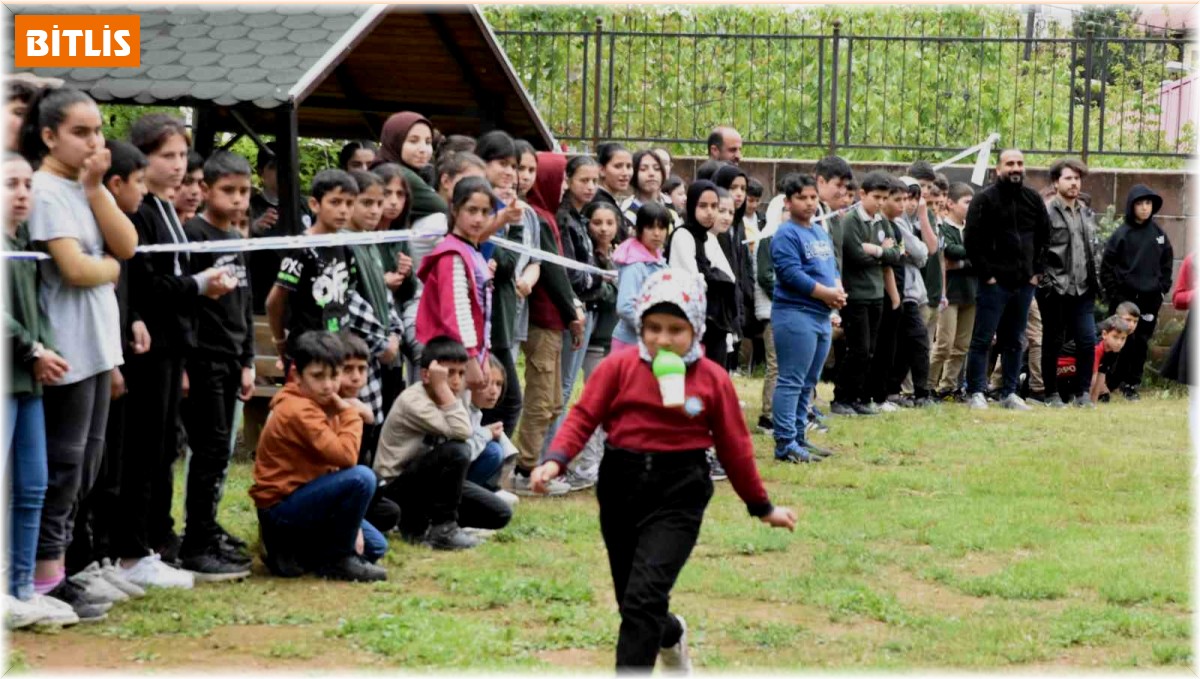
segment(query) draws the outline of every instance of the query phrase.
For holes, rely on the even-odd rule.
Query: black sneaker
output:
[[[760,415],[757,426],[759,432],[770,435],[773,434],[773,419],[764,415]]]
[[[855,403],[851,406],[856,414],[868,416],[879,414],[880,410],[875,404],[868,402],[858,402],[860,403]]]
[[[217,529],[220,541],[237,549],[238,550],[244,551],[248,550],[248,544],[244,541],[230,533],[222,526],[218,524]]]
[[[710,471],[710,478],[714,481],[723,481],[728,478],[727,474],[717,457],[714,451],[706,451],[706,455]]]
[[[214,546],[208,550],[193,554],[184,555],[181,559],[183,569],[192,572],[197,582],[217,582],[243,579],[249,576],[251,572],[248,564],[227,559],[218,547]]]
[[[1130,387],[1126,387],[1121,390],[1121,392],[1126,401],[1140,401],[1140,396],[1136,388]]]
[[[180,563],[180,558],[179,556],[182,543],[181,537],[172,531],[168,536],[164,543],[154,550],[160,555],[162,562],[173,567],[178,567]]]
[[[353,582],[372,582],[383,581],[387,579],[387,571],[383,568],[369,563],[357,555],[348,555],[324,565],[317,569],[317,573],[320,577],[328,579]]]
[[[249,571],[252,561],[248,551],[245,547],[238,548],[232,541],[227,541],[221,532],[217,531],[209,537],[191,541],[185,533],[179,552],[181,566],[186,570],[195,570],[186,566],[190,559],[193,563],[199,557],[206,555],[216,555],[221,561],[241,566],[244,570]]]
[[[479,544],[479,540],[463,532],[456,522],[452,521],[431,526],[425,536],[424,543],[433,549],[449,551],[467,549],[475,547]]]
[[[840,402],[833,402],[830,406],[830,412],[835,415],[844,416],[857,416],[858,414],[853,405]]]
[[[274,530],[264,526],[260,519],[260,544],[262,561],[270,573],[278,577],[289,578],[299,577],[306,572],[304,567],[295,552],[289,549],[289,542],[284,534],[279,534]]]
[[[91,599],[85,590],[65,578],[59,585],[46,594],[48,596],[68,604],[79,618],[81,622],[95,622],[103,620],[107,617],[108,610],[112,607],[112,603],[98,603]]]

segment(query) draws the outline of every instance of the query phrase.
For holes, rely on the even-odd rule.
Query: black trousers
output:
[[[183,365],[182,357],[153,350],[146,354],[130,356],[124,372],[128,389],[127,401],[128,415],[135,425],[127,428],[121,463],[121,489],[118,507],[118,521],[113,541],[114,553],[121,558],[142,558],[163,545],[173,532],[171,513],[174,478],[172,468],[178,453],[178,432],[176,426],[179,411]]]
[[[705,356],[725,369],[726,363],[728,351],[727,339],[728,331],[717,328],[713,325],[709,324],[702,338],[702,342]]]
[[[863,401],[868,395],[865,390],[865,384],[881,322],[884,302],[882,300],[867,302],[850,302],[841,310],[842,324],[846,345],[845,359],[838,368],[834,394],[834,401],[848,404]]]
[[[1081,393],[1087,394],[1092,380],[1096,332],[1094,314],[1094,295],[1090,293],[1082,296],[1062,295],[1048,288],[1039,288],[1035,293],[1043,324],[1043,331],[1041,368],[1045,394],[1049,396],[1058,392],[1065,401]],[[1067,337],[1074,342],[1076,373],[1074,382],[1068,391],[1060,387],[1057,375],[1058,360]]]
[[[642,453],[607,447],[600,468],[597,489],[601,529],[607,552],[621,620],[616,653],[617,669],[649,672],[654,666],[659,650],[676,644],[683,630],[669,611],[670,593],[697,540],[704,512],[714,492],[704,451]]]
[[[510,506],[492,492],[465,479],[470,462],[470,452],[466,443],[459,441],[444,441],[434,446],[411,463],[399,477],[379,489],[383,497],[397,504],[400,508],[399,531],[406,536],[420,537],[430,525],[455,522],[462,527],[497,529],[504,527],[513,518]]]
[[[105,447],[98,474],[90,492],[80,498],[74,526],[72,539],[66,555],[66,569],[69,574],[74,574],[85,568],[91,563],[106,558],[116,558],[112,552],[111,537],[117,518],[121,476],[121,451],[124,439],[127,397],[110,401],[105,438]]]
[[[872,353],[870,366],[864,386],[866,399],[879,403],[886,401],[891,376],[894,364],[899,360],[898,353],[899,343],[897,334],[903,312],[903,304],[893,310],[890,300],[883,301],[880,320]]]
[[[505,383],[504,390],[494,408],[483,411],[483,422],[488,423],[499,422],[503,423],[505,433],[510,437],[514,436],[517,423],[523,404],[523,398],[515,358],[515,350],[511,348],[492,348],[492,354],[504,365],[505,377]]]
[[[921,313],[921,304],[914,302],[904,302],[899,311],[898,326],[896,330],[896,351],[888,387],[888,394],[899,394],[905,377],[911,371],[915,398],[925,398],[929,395],[930,349],[927,328]]]
[[[242,367],[236,359],[193,357],[187,364],[190,386],[184,417],[191,452],[186,479],[184,548],[188,551],[199,550],[211,545],[218,536],[217,512],[232,453],[230,442],[235,408],[240,388]]]
[[[1146,293],[1127,292],[1110,304],[1110,315],[1116,314],[1116,308],[1121,302],[1132,301],[1137,304],[1141,313],[1141,318],[1134,333],[1130,335],[1120,353],[1113,373],[1109,375],[1109,388],[1115,390],[1116,386],[1135,389],[1140,386],[1148,353],[1149,342],[1156,328],[1164,296],[1158,292]],[[1149,315],[1152,320],[1145,320]]]

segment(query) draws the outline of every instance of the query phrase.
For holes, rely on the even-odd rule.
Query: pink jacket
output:
[[[422,259],[417,275],[424,285],[417,311],[416,328],[417,341],[423,345],[435,337],[448,336],[464,344],[470,357],[476,357],[485,354],[488,344],[488,334],[485,329],[486,302],[479,297],[473,262],[474,254],[470,244],[457,237],[449,234],[433,251]],[[460,259],[465,269],[468,284],[475,342],[464,341],[464,328],[460,328],[457,319],[454,292],[453,270],[456,257]]]

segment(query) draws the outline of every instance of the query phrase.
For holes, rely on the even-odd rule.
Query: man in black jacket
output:
[[[964,234],[964,245],[980,284],[977,296],[976,316],[967,361],[967,378],[971,409],[986,409],[986,363],[994,334],[1001,352],[1004,380],[1001,390],[1003,407],[1016,410],[1030,410],[1017,393],[1022,351],[1021,336],[1026,327],[1030,304],[1043,271],[1044,249],[1049,229],[1049,218],[1043,201],[1038,192],[1024,185],[1025,170],[1023,153],[1015,148],[1000,153],[996,183],[987,187],[975,196],[969,207]]]
[[[1087,167],[1079,160],[1063,158],[1050,167],[1050,179],[1056,193],[1047,203],[1051,228],[1043,252],[1044,274],[1036,294],[1043,321],[1042,377],[1044,381],[1047,407],[1061,407],[1065,405],[1057,384],[1056,370],[1059,353],[1067,336],[1074,342],[1077,371],[1073,403],[1081,407],[1093,407],[1088,393],[1096,336],[1094,312],[1095,300],[1099,288],[1092,243],[1097,231],[1095,212],[1078,200],[1082,178],[1087,174]]]

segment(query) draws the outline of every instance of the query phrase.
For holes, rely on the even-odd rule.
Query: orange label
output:
[[[140,17],[136,15],[25,15],[14,15],[14,66],[18,68],[43,67],[140,67]]]

